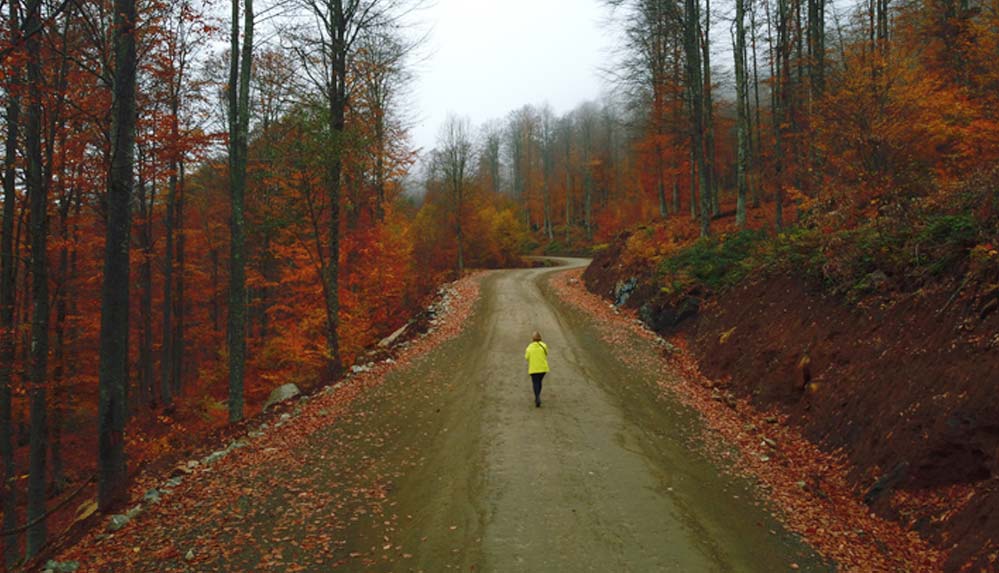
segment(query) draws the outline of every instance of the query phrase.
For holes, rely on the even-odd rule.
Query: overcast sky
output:
[[[609,63],[612,38],[606,32],[607,10],[599,0],[429,0],[434,4],[419,13],[419,18],[431,32],[423,60],[418,63],[411,101],[414,123],[413,140],[415,145],[426,150],[434,146],[440,127],[449,112],[470,118],[476,128],[491,119],[501,119],[509,112],[526,104],[550,103],[557,114],[568,111],[583,101],[598,98],[604,87],[598,68]]]

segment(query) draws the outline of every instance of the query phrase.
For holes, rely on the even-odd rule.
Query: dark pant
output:
[[[531,375],[533,386],[534,393],[536,402],[540,402],[540,396],[542,388],[542,381],[546,373],[533,373]]]

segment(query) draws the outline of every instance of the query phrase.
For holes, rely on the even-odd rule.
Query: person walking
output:
[[[536,330],[533,334],[533,340],[528,346],[525,352],[525,359],[528,363],[529,374],[532,379],[536,407],[541,407],[541,402],[540,398],[542,387],[542,381],[546,373],[549,373],[548,356],[548,346],[542,340],[541,334]]]

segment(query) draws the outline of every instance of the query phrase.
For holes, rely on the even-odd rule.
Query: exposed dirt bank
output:
[[[983,287],[945,283],[906,296],[878,292],[853,305],[785,274],[748,282],[711,298],[692,292],[678,304],[664,296],[649,277],[638,274],[625,305],[640,310],[639,315],[661,334],[687,339],[701,369],[718,387],[722,395],[744,398],[760,409],[778,408],[791,424],[827,452],[843,453],[850,464],[849,481],[856,498],[864,500],[878,514],[898,521],[949,553],[946,570],[996,571],[999,529],[999,313],[994,312],[999,292]],[[636,270],[618,267],[614,245],[596,259],[584,277],[589,289],[614,299]]]

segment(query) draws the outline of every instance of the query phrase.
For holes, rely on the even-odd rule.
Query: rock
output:
[[[132,520],[139,516],[143,511],[143,507],[141,504],[137,504],[137,505],[128,510],[125,515],[129,520]]]
[[[870,506],[876,502],[883,494],[892,490],[907,477],[910,465],[907,461],[902,461],[895,466],[890,472],[876,481],[863,497],[864,503]]]
[[[290,419],[291,417],[292,416],[288,413],[283,413],[282,415],[281,413],[280,420],[282,421],[286,421]]]
[[[777,446],[777,442],[772,439],[765,437],[761,440],[763,444],[772,448],[776,448]]]
[[[176,476],[167,481],[165,485],[170,488],[174,488],[180,485],[183,481],[183,476]]]
[[[805,481],[797,481],[795,484],[798,488],[802,490],[806,490],[807,489],[807,485]]]
[[[185,560],[190,561],[192,561],[195,557],[195,555],[193,549],[190,549],[185,555]]]
[[[80,563],[76,561],[59,562],[54,560],[48,560],[44,567],[44,571],[50,571],[53,573],[74,573],[80,568]]]
[[[209,465],[213,464],[224,457],[228,454],[228,450],[222,450],[211,453],[202,460],[205,465]]]
[[[619,281],[615,287],[614,292],[614,305],[617,307],[623,306],[630,297],[632,293],[636,290],[638,283],[637,277],[631,277],[623,281]]]
[[[770,461],[770,460],[769,456],[763,455],[759,457],[759,458],[761,462],[766,462]]]
[[[121,514],[116,514],[111,516],[108,527],[108,530],[112,532],[116,532],[123,528],[131,520],[128,516]]]
[[[160,491],[154,488],[147,491],[143,497],[143,501],[147,503],[155,504],[161,502],[161,495]]]
[[[270,394],[263,408],[265,412],[272,406],[299,396],[301,392],[297,386],[289,383],[275,388]]]
[[[191,460],[187,462],[187,468],[192,469],[192,470],[196,468],[200,465],[200,462],[196,460]]]
[[[404,334],[409,327],[412,323],[412,320],[398,329],[390,335],[379,342],[378,346],[384,348],[389,347]]]
[[[765,422],[770,424],[774,424],[778,423],[778,419],[774,416],[769,416],[764,419]]]
[[[744,431],[749,432],[754,432],[757,430],[757,426],[755,424],[749,423],[744,426]]]

